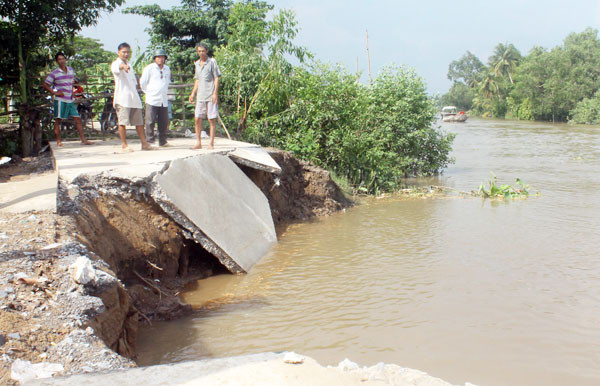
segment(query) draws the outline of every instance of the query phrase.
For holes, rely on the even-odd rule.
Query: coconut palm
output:
[[[512,85],[514,82],[511,73],[512,73],[520,61],[522,57],[520,53],[513,44],[504,44],[500,43],[495,47],[493,55],[489,59],[489,64],[496,76],[507,75]]]
[[[499,95],[499,87],[495,77],[495,72],[488,72],[478,85],[480,94],[484,95],[487,100],[494,94]]]

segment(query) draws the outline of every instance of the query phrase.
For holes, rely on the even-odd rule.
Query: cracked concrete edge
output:
[[[77,214],[81,209],[81,202],[85,199],[96,199],[105,194],[111,194],[118,195],[122,197],[132,197],[140,201],[143,197],[149,199],[148,187],[156,173],[153,173],[145,177],[130,178],[112,175],[110,171],[97,174],[83,174],[73,179],[70,183],[63,179],[59,175],[58,181],[56,202],[57,212],[60,215]],[[166,170],[169,166],[166,166],[162,169]]]
[[[279,169],[265,165],[260,164],[240,157],[232,153],[229,153],[226,155],[236,163],[255,169],[279,175],[283,172],[280,168]]]
[[[150,186],[150,195],[153,199],[170,218],[180,225],[183,229],[188,231],[183,233],[185,237],[194,240],[210,253],[216,257],[229,271],[236,274],[247,272],[239,265],[223,250],[211,239],[207,236],[174,205],[170,201],[167,197],[166,193],[161,189],[156,179],[156,173]]]

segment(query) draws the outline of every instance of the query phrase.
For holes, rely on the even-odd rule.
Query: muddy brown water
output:
[[[444,124],[444,129],[457,133],[453,154],[457,161],[438,178],[412,180],[416,184],[439,184],[462,190],[474,190],[494,172],[502,183],[513,183],[517,176],[543,195],[505,202],[453,196],[429,199],[371,199],[359,206],[329,217],[291,226],[268,255],[245,276],[216,276],[199,282],[183,298],[201,309],[191,317],[142,329],[139,347],[139,364],[144,365],[270,351],[291,350],[309,355],[323,364],[335,364],[347,357],[365,366],[382,362],[415,368],[459,385],[467,381],[482,385],[600,385],[600,128],[557,124],[478,120],[472,119],[465,124]]]

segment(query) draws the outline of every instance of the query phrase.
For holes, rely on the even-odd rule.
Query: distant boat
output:
[[[457,108],[454,106],[444,106],[441,112],[442,121],[445,122],[464,122],[466,121],[468,117],[465,113],[464,111],[457,112]]]

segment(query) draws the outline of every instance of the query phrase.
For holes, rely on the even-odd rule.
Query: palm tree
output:
[[[520,53],[513,44],[504,44],[500,43],[495,47],[493,55],[489,59],[489,64],[496,76],[507,75],[511,83],[514,84],[514,82],[511,74],[519,63],[522,57]]]
[[[499,96],[499,87],[495,77],[495,72],[488,72],[486,76],[481,80],[478,85],[480,93],[485,96],[486,99],[489,99],[491,95],[496,94]]]

